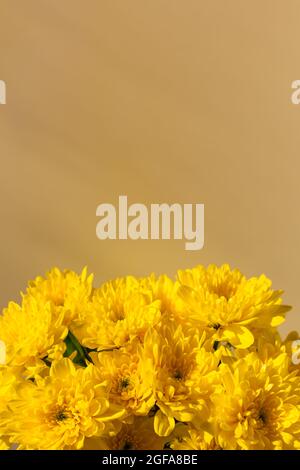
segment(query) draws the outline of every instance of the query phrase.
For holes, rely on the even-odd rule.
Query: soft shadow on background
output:
[[[7,83],[7,106],[0,106],[0,204],[1,220],[0,243],[0,303],[2,308],[11,299],[16,299],[28,280],[56,265],[79,270],[85,265],[97,273],[97,282],[127,274],[143,275],[153,271],[174,274],[176,269],[202,264],[228,262],[250,276],[264,272],[273,279],[275,288],[285,288],[285,300],[296,307],[283,331],[300,327],[299,275],[299,195],[300,106],[291,104],[291,81],[300,78],[299,46],[300,42],[300,4],[298,0],[204,1],[154,0],[150,2],[81,0],[1,0],[0,59],[0,78]],[[205,248],[198,252],[186,252],[182,241],[98,241],[95,235],[97,205],[103,202],[117,203],[118,194],[128,194],[129,201],[147,204],[159,202],[205,202]]]

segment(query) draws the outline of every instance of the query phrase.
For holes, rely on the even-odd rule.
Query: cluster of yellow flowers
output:
[[[203,450],[216,449],[291,449],[300,447],[300,367],[292,363],[292,343],[299,336],[293,332],[282,342],[277,328],[284,320],[289,308],[281,303],[282,291],[271,290],[271,281],[263,275],[247,279],[238,269],[232,270],[227,264],[220,267],[210,265],[179,271],[175,281],[166,276],[139,278],[129,276],[105,283],[97,288],[93,288],[93,275],[87,275],[86,269],[79,275],[71,271],[54,268],[44,277],[38,277],[29,284],[20,304],[10,302],[0,318],[0,341],[6,353],[0,366],[0,450],[14,447],[33,450],[54,449],[183,449]]]

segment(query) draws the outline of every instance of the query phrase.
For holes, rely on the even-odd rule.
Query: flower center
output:
[[[50,291],[47,296],[49,300],[53,302],[57,307],[64,306],[65,298],[65,293],[63,289],[62,289],[58,291]]]
[[[138,439],[136,435],[135,435],[131,433],[133,432],[126,430],[120,432],[117,436],[113,438],[112,445],[111,449],[118,450],[135,450],[140,448],[141,444]]]
[[[129,387],[130,383],[130,381],[129,377],[124,377],[120,380],[119,385],[119,389],[121,390],[125,390]]]
[[[66,420],[68,417],[66,413],[64,412],[66,411],[59,411],[55,416],[55,420],[58,422]]]
[[[115,323],[116,323],[125,319],[125,317],[124,306],[121,304],[115,304],[111,313],[111,320]]]
[[[207,326],[210,328],[212,328],[217,331],[221,328],[221,327],[220,323],[211,323]]]
[[[211,293],[215,294],[219,297],[224,297],[227,301],[236,294],[237,288],[237,286],[229,282],[224,282],[220,281],[222,282],[216,284],[212,284],[209,288]]]
[[[60,423],[70,418],[70,414],[66,407],[64,406],[58,406],[51,414],[51,421],[53,421],[56,423]]]
[[[184,375],[181,370],[175,370],[174,375],[173,373],[173,378],[174,378],[179,381],[183,379]]]
[[[263,426],[267,424],[267,416],[265,410],[262,408],[261,408],[258,413],[258,418],[259,424],[260,422],[262,426]]]

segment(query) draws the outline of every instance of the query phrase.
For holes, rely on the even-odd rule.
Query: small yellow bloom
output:
[[[300,378],[296,372],[290,373],[289,368],[290,358],[284,353],[263,362],[254,352],[230,365],[220,365],[220,372],[221,385],[215,391],[211,398],[215,406],[211,419],[215,423],[219,444],[226,449],[287,449],[298,448],[300,444]]]
[[[30,295],[23,297],[21,306],[11,301],[0,317],[0,340],[5,344],[6,352],[6,364],[15,367],[26,368],[48,356],[55,346],[60,349],[62,355],[64,351],[64,345],[63,341],[67,334],[67,329],[62,324],[62,317],[57,317],[52,305],[42,299],[38,299]]]
[[[126,408],[129,413],[136,415],[147,415],[155,403],[153,391],[155,371],[153,363],[146,355],[144,350],[139,343],[135,348],[135,352],[129,351],[122,349],[109,352],[102,352],[98,354],[98,359],[96,363],[97,369],[101,378],[107,381],[109,388],[109,398],[110,402],[119,404],[121,407]]]
[[[190,322],[206,331],[213,341],[226,341],[238,348],[249,348],[254,342],[253,329],[262,329],[279,326],[285,319],[285,314],[290,308],[282,305],[280,297],[283,291],[271,291],[271,282],[265,275],[248,279],[237,270],[231,270],[229,266],[225,264],[219,268],[211,264],[207,269],[202,266],[178,272],[178,279],[181,285],[177,293],[182,300],[181,309],[182,320]]]
[[[34,280],[30,282],[27,290],[27,294],[51,303],[58,318],[62,316],[62,321],[64,325],[69,326],[74,321],[79,321],[89,302],[92,294],[93,289],[92,285],[93,279],[93,275],[87,275],[87,270],[85,267],[80,275],[70,270],[66,270],[62,271],[57,268],[54,268],[47,273],[45,277],[39,276]]]
[[[145,339],[145,348],[150,358],[151,354],[156,368],[155,392],[156,404],[159,408],[155,415],[154,424],[156,433],[161,436],[168,436],[174,429],[176,420],[184,422],[190,422],[196,420],[201,421],[207,419],[209,412],[209,397],[217,377],[218,355],[206,351],[201,345],[202,341],[196,333],[185,332],[182,328],[171,323],[170,325],[163,325],[158,333],[154,330],[149,332]]]
[[[121,424],[118,420],[125,416],[125,410],[115,405],[110,405],[108,398],[107,385],[99,382],[95,377],[95,368],[92,364],[85,368],[76,368],[68,358],[52,364],[49,376],[44,378],[37,377],[34,383],[29,381],[23,382],[17,390],[17,399],[10,403],[11,413],[11,418],[6,425],[6,430],[10,437],[11,442],[18,443],[18,449],[44,450],[67,449],[78,449],[82,448],[87,437],[99,436],[116,433],[119,429]]]
[[[77,338],[80,339],[82,344],[90,348],[97,348],[98,350],[124,346],[136,338],[142,341],[145,334],[149,328],[155,325],[159,322],[161,317],[160,308],[160,302],[153,299],[153,295],[150,289],[145,289],[138,280],[131,276],[125,278],[121,278],[106,283],[95,291],[89,308],[85,311],[83,320],[74,331]]]

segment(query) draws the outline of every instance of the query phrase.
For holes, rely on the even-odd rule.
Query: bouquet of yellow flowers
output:
[[[271,281],[264,275],[247,279],[238,269],[232,270],[227,264],[220,267],[209,265],[179,271],[175,281],[164,275],[141,278],[130,276],[107,282],[97,288],[93,287],[93,276],[84,269],[80,275],[68,270],[53,269],[44,277],[38,277],[29,283],[20,303],[10,302],[0,319],[0,449],[16,448],[25,450],[86,449],[112,450],[117,449],[158,450],[163,449],[198,450],[231,449],[296,449],[300,447],[300,375],[294,348],[298,335],[293,331],[284,342],[276,329],[284,320],[289,307],[282,304],[282,291],[271,290]]]

